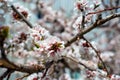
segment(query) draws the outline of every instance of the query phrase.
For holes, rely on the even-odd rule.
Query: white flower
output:
[[[82,21],[82,15],[78,17],[75,21],[73,25],[73,28],[77,29],[81,27]]]
[[[95,63],[91,61],[89,61],[81,60],[82,63],[91,69],[96,70],[98,68],[96,63]],[[88,66],[88,64],[89,64],[89,65]]]
[[[26,65],[30,66],[31,65],[37,65],[39,63],[35,60],[27,60]]]
[[[92,18],[93,15],[89,15],[85,16],[85,22],[90,22]]]
[[[110,79],[111,80],[120,80],[120,75],[117,75],[113,74]]]
[[[99,69],[98,68],[99,76],[106,77],[107,76],[107,72]]]
[[[13,2],[13,0],[2,0],[8,2]]]
[[[115,56],[114,55],[114,53],[109,51],[105,51],[107,52],[100,53],[102,54],[100,55],[103,61],[107,61],[109,62],[113,59],[111,57]]]
[[[74,5],[75,5],[75,9],[78,10],[82,11],[85,10],[86,6],[88,5],[88,1],[86,0],[79,0],[81,1],[77,1]]]
[[[33,79],[38,77],[37,73],[34,73],[27,77],[27,80],[33,80]]]
[[[13,55],[15,57],[21,58],[28,57],[26,56],[30,53],[22,48],[19,48],[21,49],[16,50]]]

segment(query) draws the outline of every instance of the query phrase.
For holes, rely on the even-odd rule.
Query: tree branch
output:
[[[15,7],[14,5],[11,5],[11,7],[13,10],[14,11],[20,16],[27,25],[31,28],[33,28],[32,24],[19,12]]]
[[[108,8],[94,12],[91,12],[86,15],[94,14],[97,14],[103,12],[112,10],[117,9],[119,9],[120,7],[120,6],[116,7]]]
[[[83,66],[87,69],[91,71],[95,71],[95,69],[93,69],[84,64],[83,62],[79,61],[76,60],[71,57],[63,56],[61,57],[69,59],[72,61]]]
[[[4,42],[1,42],[0,45],[1,57],[2,58],[6,59],[5,50],[3,46],[4,44]]]
[[[109,72],[106,65],[102,59],[100,55],[100,52],[96,49],[94,47],[84,36],[83,38],[89,45],[95,52],[97,56],[103,65],[105,70],[106,70],[107,74],[108,76],[109,74]]]
[[[103,19],[99,20],[98,20],[91,26],[85,29],[79,33],[74,37],[70,40],[65,43],[65,47],[68,47],[69,46],[73,43],[79,38],[79,39],[82,38],[83,35],[89,32],[95,28],[105,23],[110,20],[115,18],[120,17],[120,13],[115,13],[117,14],[114,14]]]
[[[7,76],[10,71],[11,70],[7,70],[0,76],[0,80],[2,80]]]
[[[0,59],[0,63],[2,63],[2,65],[0,65],[1,68],[6,68],[11,70],[23,72],[28,73],[40,72],[44,70],[45,68],[46,67],[37,65],[33,66],[29,66],[19,65],[15,65],[14,63],[14,65],[10,63],[4,59]]]
[[[29,76],[31,74],[27,74],[23,76],[16,79],[17,80],[22,80],[24,78]]]
[[[9,79],[11,75],[14,71],[15,70],[10,70],[7,76],[7,79],[5,80],[9,80]]]

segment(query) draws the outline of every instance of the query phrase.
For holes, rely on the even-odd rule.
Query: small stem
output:
[[[97,48],[96,50],[91,43],[84,37],[83,38],[89,45],[95,52],[99,59],[103,65],[105,70],[106,70],[106,71],[109,76],[109,72],[106,65],[100,56],[100,52],[98,50],[97,52]]]
[[[83,66],[87,69],[92,71],[96,71],[95,70],[88,67],[83,63],[72,58],[73,57],[61,56],[64,58],[70,59],[72,61]]]
[[[8,74],[9,70],[5,71],[2,75],[1,77],[0,75],[0,80],[3,80]]]
[[[42,79],[41,80],[45,77],[49,69],[54,63],[54,61],[49,61],[51,62],[47,62],[46,65],[46,69],[42,76]]]
[[[86,15],[97,14],[103,12],[112,10],[117,9],[119,9],[120,7],[119,5],[118,7],[114,7],[101,10],[95,12],[91,12]]]
[[[31,28],[33,28],[32,24],[19,12],[15,7],[14,5],[11,5],[11,7],[13,10],[14,11],[20,16],[27,25]]]
[[[7,72],[6,70],[2,76],[0,76],[0,80],[2,80],[9,75],[9,72],[10,74],[12,70],[8,69]]]
[[[24,78],[29,76],[31,74],[27,74],[21,77],[16,79],[17,80],[22,80]]]
[[[7,79],[5,80],[9,80],[9,79],[11,75],[14,71],[11,70],[8,74]]]
[[[4,46],[4,42],[3,41],[1,45],[0,43],[0,48],[1,54],[1,58],[6,59],[7,59],[5,54],[5,50],[3,46]]]

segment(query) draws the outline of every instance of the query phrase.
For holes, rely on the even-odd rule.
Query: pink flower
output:
[[[49,48],[48,48],[50,56],[54,57],[58,51],[59,53],[60,51],[60,49],[62,46],[61,47],[62,43],[56,42],[51,44],[50,44]]]
[[[99,0],[93,0],[93,3],[96,5],[100,5],[101,3],[101,1]]]
[[[84,11],[85,7],[86,7],[88,2],[85,0],[80,0],[82,1],[77,1],[75,4],[75,9],[79,10]]]
[[[29,14],[28,15],[28,10],[22,6],[18,4],[15,4],[15,8],[26,18],[28,18]],[[20,18],[19,14],[17,14],[17,13],[13,11],[12,14],[13,18],[16,20],[21,20],[21,16]]]

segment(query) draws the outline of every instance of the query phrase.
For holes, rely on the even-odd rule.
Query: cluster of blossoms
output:
[[[43,62],[46,62],[50,60],[57,60],[59,59],[61,55],[61,51],[64,47],[64,42],[60,40],[60,39],[56,37],[51,35],[47,30],[43,28],[38,24],[37,24],[32,28],[26,28],[26,30],[22,31],[22,30],[15,33],[17,34],[13,35],[10,36],[12,36],[7,43],[6,48],[10,47],[9,48],[7,51],[9,53],[15,56],[20,58],[32,56],[32,57],[36,57],[40,59],[42,63]],[[18,11],[19,12],[26,18],[30,17],[29,16],[29,13],[27,9],[22,6],[18,4],[14,4],[15,7]],[[17,13],[15,11],[11,11],[13,12],[11,13],[13,18],[16,22],[15,24],[20,23],[18,24],[23,24],[20,21],[22,20],[21,16]],[[12,31],[13,26],[15,27],[14,23],[11,28]],[[24,24],[22,25],[20,26],[27,26]],[[25,31],[27,30],[27,32],[23,32]]]
[[[35,39],[35,41],[34,41],[36,46],[38,47],[34,49],[38,50],[38,52],[44,55],[47,54],[47,57],[51,57],[56,58],[56,56],[59,56],[58,59],[60,56],[61,55],[60,52],[63,47],[64,49],[64,42],[62,42],[59,38],[52,36],[44,29],[43,28],[39,29],[39,26],[37,27],[32,30],[34,32],[31,32],[31,34],[34,40]],[[38,30],[39,31],[35,33],[34,30]],[[41,35],[41,39],[40,37]]]
[[[91,0],[93,1],[89,0],[78,0],[77,2],[76,0],[75,6],[75,10],[79,11],[77,12],[81,12],[81,13],[77,19],[76,20],[74,24],[73,23],[73,27],[79,29],[77,28],[82,28],[80,27],[84,25],[81,24],[85,23],[84,27],[85,26],[86,26],[87,23],[91,22],[93,15],[94,14],[88,14],[91,12],[96,11],[96,8],[98,8],[101,2],[99,1],[101,0]]]
[[[101,2],[99,1],[101,0],[91,0],[93,1],[89,0],[79,0],[77,1],[76,1],[75,5],[75,9],[82,11],[80,12],[87,11],[93,11],[97,5],[98,6],[99,6]]]
[[[24,32],[17,33],[17,35],[13,37],[10,41],[11,42],[10,45],[14,46],[12,47],[11,48],[9,52],[16,55],[17,56],[18,54],[18,57],[25,57],[29,55],[31,55],[35,57],[40,57],[38,58],[43,59],[47,61],[47,60],[52,59],[50,60],[57,59],[61,56],[60,52],[62,48],[63,50],[64,46],[64,42],[62,41],[58,38],[50,35],[48,31],[43,28],[39,25],[36,25],[34,28],[30,29],[28,29],[28,31],[26,33]],[[12,51],[14,52],[11,52]]]

